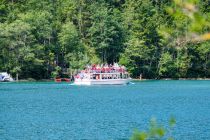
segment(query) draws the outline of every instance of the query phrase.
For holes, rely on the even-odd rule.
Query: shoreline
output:
[[[186,80],[210,80],[210,78],[168,78],[154,79],[140,79],[134,78],[131,80],[137,81],[141,81],[154,80],[178,80],[176,81],[181,80],[179,81]]]
[[[147,81],[152,80],[156,81],[161,80],[167,81],[168,80],[178,80],[176,81],[181,80],[179,81],[186,80],[199,80],[197,81],[202,80],[210,80],[210,78],[176,78],[178,79],[174,78],[169,78],[155,79],[142,79],[132,78],[132,81]],[[55,82],[54,79],[42,79],[38,80],[32,79],[21,79],[18,81],[13,81],[16,82]],[[70,82],[72,82],[71,80]]]

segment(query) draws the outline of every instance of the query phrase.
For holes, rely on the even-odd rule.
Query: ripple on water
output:
[[[0,139],[56,139],[110,139],[128,139],[136,128],[143,130],[147,129],[149,121],[152,117],[156,117],[160,124],[167,125],[168,119],[171,115],[175,116],[177,123],[172,134],[177,139],[187,140],[192,139],[199,139],[206,140],[210,139],[210,112],[209,108],[210,94],[210,81],[147,81],[143,82],[138,82],[125,86],[75,86],[64,83],[59,84],[51,83],[24,83],[0,84]]]

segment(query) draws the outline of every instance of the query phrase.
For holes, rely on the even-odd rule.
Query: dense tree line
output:
[[[6,71],[14,75],[18,74],[20,78],[32,78],[39,79],[55,77],[60,74],[72,74],[76,70],[84,68],[85,64],[102,63],[109,63],[118,62],[126,66],[133,77],[137,78],[141,74],[146,78],[200,78],[210,77],[210,49],[209,34],[204,35],[210,31],[210,9],[208,0],[184,0],[186,1],[176,0],[172,1],[168,0],[0,0],[0,71]]]

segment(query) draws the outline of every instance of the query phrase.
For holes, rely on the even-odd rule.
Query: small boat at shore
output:
[[[131,80],[131,79],[128,72],[127,72],[125,67],[123,66],[119,66],[116,62],[113,66],[111,65],[107,65],[101,66],[97,65],[87,66],[85,70],[83,70],[75,76],[74,77],[74,85],[123,85],[128,84]]]
[[[55,80],[54,78],[55,82],[70,82],[72,80],[69,78],[55,78]]]
[[[0,72],[0,82],[11,82],[15,80],[11,77],[11,75],[6,72]]]

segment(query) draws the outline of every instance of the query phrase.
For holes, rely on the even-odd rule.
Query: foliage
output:
[[[131,1],[127,1],[124,5],[125,9],[124,13],[124,26],[127,30],[128,34],[126,39],[127,39],[125,43],[127,47],[121,57],[120,63],[125,65],[127,66],[134,77],[138,77],[141,73],[145,77],[149,78],[153,78],[157,76],[155,71],[157,64],[159,55],[158,51],[160,51],[160,47],[161,47],[159,43],[160,39],[160,37],[157,32],[158,22],[156,22],[157,16],[157,11],[150,1],[148,0],[139,1],[129,0]],[[127,63],[123,62],[124,59],[128,60]]]
[[[31,78],[35,79],[50,78],[57,75],[57,68],[60,67],[60,74],[65,73],[70,74],[70,71],[76,71],[83,68],[86,64],[101,63],[110,63],[119,62],[127,67],[132,76],[136,78],[141,75],[145,78],[185,78],[210,77],[210,52],[209,48],[210,30],[210,18],[209,1],[205,0],[175,0],[171,1],[163,0],[128,0],[124,1],[114,0],[50,0],[28,0],[14,1],[0,0],[0,71],[6,71],[14,75],[19,75],[20,78]]]
[[[163,53],[161,56],[159,63],[159,74],[162,78],[163,77],[167,78],[168,75],[170,77],[174,75],[176,67],[175,66],[173,58],[169,52],[165,52],[167,53]]]
[[[172,140],[174,139],[172,136],[171,132],[176,123],[176,119],[175,121],[174,117],[171,117],[168,122],[169,128],[164,127],[161,125],[157,123],[156,119],[151,119],[149,129],[147,131],[143,131],[135,130],[133,134],[130,139],[131,140],[159,140],[163,139]]]

